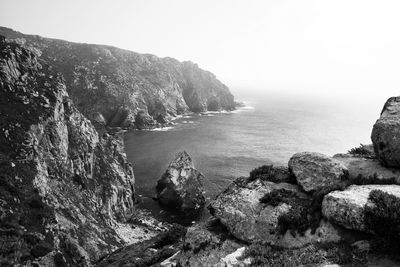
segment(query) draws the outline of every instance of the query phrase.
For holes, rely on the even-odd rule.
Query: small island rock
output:
[[[203,194],[203,186],[202,181],[204,177],[199,171],[195,169],[192,159],[186,151],[178,153],[176,157],[169,165],[167,169],[158,182],[156,189],[157,193],[156,197],[160,204],[178,209],[183,211],[188,210],[199,210],[204,207],[205,201]]]

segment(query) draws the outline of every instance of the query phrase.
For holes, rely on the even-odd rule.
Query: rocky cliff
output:
[[[101,256],[128,242],[130,236],[123,231],[127,227],[124,223],[132,211],[134,200],[134,178],[131,166],[127,161],[120,138],[105,133],[100,136],[90,121],[79,112],[69,98],[63,78],[55,70],[39,57],[40,51],[12,42],[7,42],[3,36],[0,40],[0,163],[0,262],[3,264],[32,262],[40,258],[43,265],[48,266],[67,264],[72,266],[87,265]]]
[[[10,39],[15,39],[40,51],[42,60],[46,62],[63,75],[68,93],[80,111],[93,122],[113,126],[144,128],[166,123],[170,118],[188,111],[197,112],[223,110],[231,110],[235,108],[234,98],[227,87],[223,84],[211,73],[201,69],[195,64],[191,62],[180,62],[172,58],[161,58],[147,54],[141,54],[104,45],[81,44],[29,35],[22,34],[0,26],[0,34]]]

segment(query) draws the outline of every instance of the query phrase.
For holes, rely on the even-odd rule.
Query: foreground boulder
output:
[[[346,228],[366,232],[375,232],[374,227],[371,223],[371,217],[377,217],[373,220],[379,219],[386,220],[384,212],[378,210],[374,211],[374,209],[381,204],[394,207],[396,203],[400,208],[400,186],[396,185],[353,185],[343,191],[335,191],[328,194],[324,197],[322,205],[322,213],[327,219]],[[377,198],[378,194],[386,194],[390,197]],[[390,215],[396,215],[394,213]]]
[[[298,183],[306,192],[313,192],[323,190],[336,189],[342,184],[343,180],[347,179],[348,170],[343,164],[335,159],[319,153],[311,152],[301,152],[303,153],[298,153],[292,156],[288,164]]]
[[[187,152],[184,151],[177,154],[176,158],[170,163],[167,169],[158,182],[156,189],[157,193],[156,197],[160,204],[184,211],[194,211],[199,210],[204,207],[205,201],[203,194],[203,186],[202,181],[204,177],[199,171],[194,168],[194,164],[191,158]]]
[[[378,158],[383,165],[395,167],[400,167],[400,97],[390,97],[385,104],[380,117],[376,122],[373,127],[371,137],[374,147],[375,152]]]
[[[312,199],[301,191],[299,187],[295,185],[286,183],[276,183],[259,179],[251,180],[244,178],[239,178],[233,183],[214,200],[209,204],[209,209],[212,215],[218,219],[230,231],[232,235],[241,240],[248,242],[267,242],[274,245],[286,247],[298,247],[306,244],[323,240],[336,241],[340,239],[336,230],[330,224],[320,223],[318,214],[318,210],[314,211],[312,205]]]

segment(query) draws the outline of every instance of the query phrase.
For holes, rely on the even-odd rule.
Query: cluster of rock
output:
[[[27,264],[37,264],[41,266],[85,266],[121,246],[128,244],[135,238],[135,233],[126,222],[132,213],[135,198],[133,170],[124,153],[122,141],[118,134],[98,133],[92,123],[77,110],[68,95],[65,84],[60,75],[39,56],[40,51],[12,42],[0,37],[0,116],[1,120],[0,143],[0,265]]]
[[[375,126],[372,134],[376,156],[370,146],[362,146],[346,154],[340,154],[330,157],[319,153],[307,152],[298,153],[292,156],[287,167],[263,166],[252,171],[249,177],[238,178],[214,199],[207,207],[213,216],[209,223],[202,223],[189,227],[177,246],[160,262],[161,266],[193,266],[200,265],[225,266],[282,265],[289,266],[308,263],[312,266],[341,262],[342,253],[359,253],[364,256],[370,253],[372,238],[383,238],[383,247],[398,243],[400,237],[398,227],[400,220],[400,165],[393,163],[400,159],[390,147],[396,147],[397,140],[400,136],[379,140],[384,146],[377,144],[373,136],[392,136],[395,130],[385,134],[376,129],[388,129],[392,123],[390,119],[387,126],[379,128]],[[167,196],[184,194],[185,190],[174,190],[179,186],[175,183],[182,177],[184,181],[188,181],[185,169],[193,168],[191,161],[186,153],[181,152],[160,181],[163,186],[159,193]],[[400,109],[400,101],[397,106],[391,98],[386,105],[377,124],[381,125],[386,121],[385,117]],[[339,244],[333,250],[337,253],[346,244],[339,256],[332,261],[326,256],[331,254],[324,249],[324,244]],[[253,246],[248,244],[266,244],[287,249],[274,252],[263,246],[255,247],[262,250],[258,255]],[[379,259],[367,259],[377,265],[394,264],[390,261],[383,262]],[[217,230],[208,224],[212,223],[219,225]],[[304,259],[304,255],[308,255],[309,259]],[[348,261],[358,260],[353,257]],[[388,157],[392,163],[388,165]]]
[[[296,265],[309,264],[324,260],[327,252],[317,253],[324,249],[315,245],[345,242],[360,250],[370,250],[368,239],[379,236],[398,247],[400,216],[400,97],[389,98],[372,132],[373,151],[367,146],[330,157],[319,153],[303,152],[292,155],[287,167],[263,166],[252,171],[249,177],[238,178],[207,205],[212,218],[187,229],[177,226],[151,239],[131,245],[147,233],[133,229],[135,192],[133,170],[124,153],[121,135],[104,126],[130,126],[141,128],[168,122],[168,117],[190,110],[197,112],[233,108],[233,98],[226,87],[211,74],[200,69],[192,63],[141,55],[111,47],[77,44],[25,35],[0,27],[0,33],[5,33],[9,39],[0,38],[0,265],[89,266],[95,263],[102,266],[140,265],[182,266],[211,265],[227,266],[266,265],[279,265],[279,259],[287,260],[282,252],[317,254],[314,260],[295,259]],[[191,157],[184,151],[177,155],[157,184],[157,199],[161,205],[168,206],[185,213],[201,211],[205,203],[202,185],[204,178],[195,168]],[[266,244],[288,249],[274,252],[263,247],[261,253],[266,253],[268,264],[248,253],[254,244]]]
[[[264,242],[284,247],[303,246],[309,243],[318,242],[338,242],[350,237],[356,237],[355,232],[379,235],[384,234],[383,238],[399,238],[398,226],[400,222],[400,217],[396,209],[400,208],[400,154],[398,154],[400,135],[399,118],[400,103],[399,98],[390,98],[385,105],[380,118],[373,127],[372,139],[376,157],[370,157],[374,153],[370,151],[363,151],[363,155],[347,154],[338,154],[333,157],[329,157],[318,153],[306,152],[296,154],[289,160],[287,176],[293,175],[294,180],[292,184],[286,181],[293,181],[290,177],[271,175],[266,172],[260,175],[256,179],[246,178],[240,178],[232,184],[213,201],[208,205],[211,212],[237,239],[249,242]],[[305,217],[312,217],[315,212],[319,215],[310,220]],[[370,150],[368,146],[363,146],[361,150]],[[273,168],[268,172],[273,173]]]
[[[113,127],[136,128],[140,129],[155,127],[167,124],[172,117],[189,111],[196,112],[226,110],[231,110],[235,108],[234,98],[227,87],[217,79],[214,74],[199,68],[194,62],[180,62],[172,58],[161,58],[148,54],[141,54],[113,47],[103,45],[81,44],[23,34],[0,26],[0,34],[10,39],[15,39],[41,52],[41,59],[51,66],[63,76],[70,97],[81,112],[85,116],[95,124],[101,124]]]

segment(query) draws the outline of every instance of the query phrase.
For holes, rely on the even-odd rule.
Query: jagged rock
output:
[[[214,74],[200,68],[192,62],[180,62],[172,58],[161,58],[148,54],[141,54],[109,46],[74,43],[60,40],[43,38],[35,35],[26,35],[0,26],[0,34],[13,39],[17,39],[41,51],[41,58],[63,75],[70,96],[80,111],[88,118],[93,121],[99,113],[103,115],[109,127],[133,127],[142,128],[157,127],[153,124],[138,127],[135,123],[135,115],[141,110],[153,120],[162,117],[176,116],[187,111],[200,112],[211,110],[235,110],[234,98],[227,87],[216,78]]]
[[[199,223],[188,228],[185,238],[184,237],[183,250],[177,256],[174,261],[179,266],[244,266],[243,261],[237,259],[235,264],[235,255],[228,256],[242,247],[242,244],[230,236],[228,232],[222,226],[217,220],[211,219],[210,221],[203,223]],[[228,261],[232,265],[227,265]]]
[[[338,231],[331,225],[324,222],[319,226],[319,217],[315,218],[315,232],[311,231],[311,226],[304,226],[296,225],[300,228],[304,228],[302,233],[298,233],[302,229],[290,229],[286,224],[288,221],[303,220],[311,224],[307,217],[312,215],[307,213],[307,209],[311,209],[312,199],[301,191],[299,187],[295,185],[284,183],[275,183],[259,179],[251,181],[242,178],[235,181],[213,201],[209,204],[209,209],[212,215],[218,219],[230,231],[232,235],[241,240],[248,242],[267,242],[273,245],[285,247],[298,247],[309,243],[321,241],[336,241],[340,240]]]
[[[135,127],[138,129],[145,129],[154,126],[156,123],[152,117],[145,112],[143,111],[139,111],[135,117]]]
[[[341,162],[347,169],[349,173],[349,183],[354,184],[400,184],[400,170],[395,168],[389,167],[385,167],[380,164],[379,160],[372,158],[368,158],[358,157],[347,154],[336,154],[333,158]]]
[[[107,135],[100,137],[90,121],[77,110],[69,98],[63,80],[57,72],[38,57],[41,51],[0,39],[0,115],[1,119],[0,140],[0,151],[2,161],[0,167],[0,246],[1,262],[7,265],[20,264],[27,264],[41,257],[47,261],[60,262],[64,260],[70,265],[83,266],[121,246],[130,242],[131,236],[122,230],[129,227],[123,224],[132,212],[134,197],[134,178],[131,166],[123,152],[122,141],[117,136]]]
[[[371,137],[374,147],[375,153],[378,158],[383,165],[394,167],[400,167],[400,97],[392,97],[387,100],[381,113],[380,118],[376,122],[373,127]]]
[[[366,211],[367,207],[373,207],[374,203],[370,201],[370,195],[372,191],[377,190],[387,193],[400,199],[400,186],[396,185],[353,185],[342,191],[335,191],[331,192],[324,197],[322,205],[322,213],[327,219],[346,228],[355,230],[369,232],[373,231],[367,226],[366,217]]]
[[[156,188],[157,194],[157,198],[160,204],[176,208],[182,210],[200,210],[205,205],[205,199],[203,195],[203,188],[202,181],[204,178],[200,172],[194,168],[194,164],[191,158],[186,151],[184,151],[177,154],[176,158],[170,163],[167,169],[158,182]]]
[[[165,231],[150,239],[127,246],[115,251],[97,262],[96,266],[100,267],[105,266],[109,267],[124,266],[156,266],[166,260],[177,254],[182,248],[182,240],[187,230],[183,227],[178,225],[174,225],[169,230]]]
[[[293,155],[289,161],[289,168],[296,178],[298,184],[307,192],[313,192],[323,190],[328,190],[337,189],[341,185],[343,180],[347,179],[348,171],[346,167],[341,162],[322,154],[313,152],[301,152]]]

